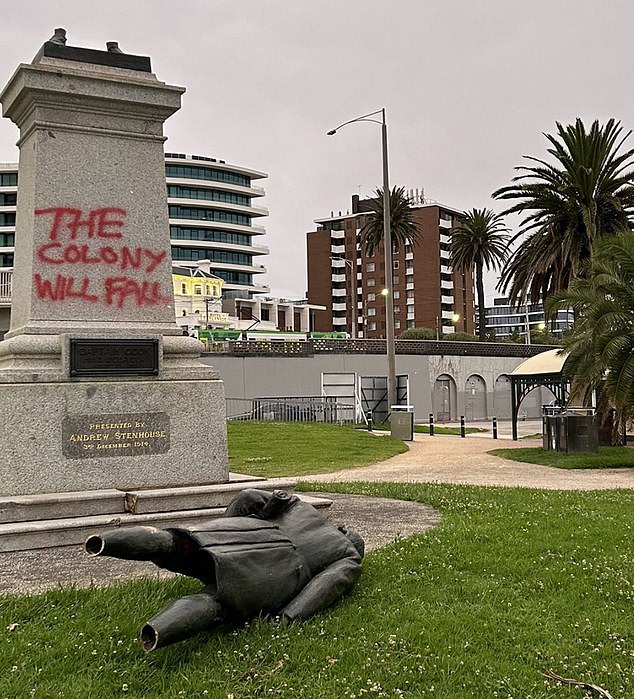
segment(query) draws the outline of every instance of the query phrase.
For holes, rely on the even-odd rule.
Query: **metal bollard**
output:
[[[434,417],[433,413],[429,413],[429,434],[430,436],[434,436]]]
[[[498,431],[497,418],[493,417],[492,425],[493,435],[493,439],[497,439],[498,437]]]
[[[467,437],[466,436],[466,431],[465,418],[464,416],[460,416],[460,436],[463,438]]]
[[[372,411],[368,411],[366,414],[367,428],[368,432],[373,430],[372,419]]]

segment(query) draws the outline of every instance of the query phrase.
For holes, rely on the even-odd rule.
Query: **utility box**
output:
[[[404,441],[413,441],[414,425],[414,406],[406,405],[391,406],[391,416],[390,420],[391,430],[391,436]]]
[[[598,425],[597,416],[593,414],[583,414],[579,412],[574,412],[566,411],[557,416],[559,437],[559,446],[558,451],[570,453],[596,453],[598,450]]]

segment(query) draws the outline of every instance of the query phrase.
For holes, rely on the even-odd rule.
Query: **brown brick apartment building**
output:
[[[385,263],[382,246],[369,258],[359,245],[359,232],[366,220],[369,200],[362,200],[355,194],[352,198],[352,213],[316,220],[317,228],[307,234],[308,302],[325,306],[327,311],[316,317],[316,331],[347,331],[351,336],[369,338],[385,337],[385,300],[381,292],[385,286]],[[397,336],[408,328],[419,327],[436,328],[440,334],[458,331],[474,332],[474,299],[472,274],[454,271],[450,265],[450,229],[456,225],[460,211],[435,203],[413,203],[413,221],[422,233],[420,244],[402,246],[393,254],[393,283],[395,332]],[[356,313],[349,312],[354,306]]]

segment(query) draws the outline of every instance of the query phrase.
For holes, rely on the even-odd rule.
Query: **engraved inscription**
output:
[[[91,416],[78,416],[66,417],[62,424],[62,453],[68,458],[95,458],[111,456],[132,456],[167,453],[170,447],[170,421],[168,413],[154,413],[122,414]]]

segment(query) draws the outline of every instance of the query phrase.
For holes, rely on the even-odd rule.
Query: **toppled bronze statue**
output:
[[[163,568],[199,579],[206,585],[201,592],[172,601],[142,627],[139,638],[143,647],[148,652],[193,635],[218,623],[241,621],[261,614],[279,616],[282,622],[304,619],[328,607],[353,588],[360,575],[364,548],[363,539],[353,530],[335,526],[322,517],[314,507],[283,491],[271,492],[248,488],[233,498],[222,517],[190,527],[178,527],[162,530],[144,526],[124,528],[86,539],[85,548],[90,555],[103,555],[132,560],[148,560]]]

